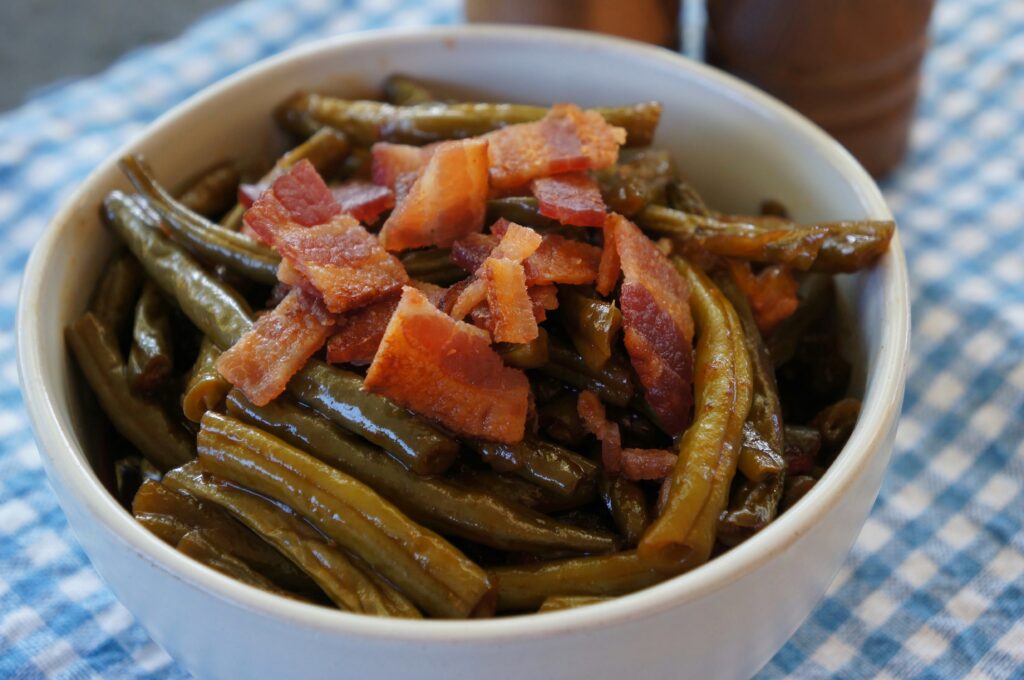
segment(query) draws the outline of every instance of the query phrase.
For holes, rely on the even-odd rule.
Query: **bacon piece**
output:
[[[244,208],[248,209],[270,185],[266,183],[243,183],[239,185],[237,192],[237,200]]]
[[[621,452],[621,476],[634,481],[645,480],[661,480],[671,474],[675,467],[678,459],[677,454],[661,449],[648,449],[624,448]]]
[[[458,266],[470,273],[476,272],[501,240],[497,235],[479,233],[473,233],[453,243],[450,254],[450,259]]]
[[[370,224],[376,221],[382,213],[394,207],[395,203],[395,197],[391,189],[363,180],[356,179],[345,182],[332,188],[332,194],[343,212],[348,213],[364,224]]]
[[[271,188],[263,194],[245,214],[244,222],[283,256],[289,266],[283,267],[288,283],[296,281],[295,271],[322,296],[329,310],[337,314],[362,306],[380,297],[396,292],[409,278],[400,262],[382,248],[375,237],[367,232],[354,218],[341,212],[340,206],[308,160],[303,160],[275,181]]]
[[[390,252],[433,245],[448,247],[455,241],[471,233],[480,231],[483,227],[487,200],[487,144],[478,138],[443,143],[437,147],[406,196],[402,199],[386,221],[380,232],[381,242]]]
[[[563,224],[587,227],[601,227],[605,222],[606,208],[598,185],[594,179],[582,173],[573,173],[535,179],[531,184],[531,190],[538,202],[540,213]]]
[[[728,265],[735,281],[748,298],[757,326],[763,335],[770,334],[780,322],[794,313],[798,305],[797,292],[799,285],[790,268],[780,264],[767,265],[757,275],[753,274],[749,261],[728,260]]]
[[[426,164],[437,145],[429,145],[425,147],[418,147],[409,145],[378,142],[371,147],[371,176],[373,183],[390,188],[397,194],[396,185],[403,176],[417,176]]]
[[[475,278],[460,288],[458,297],[454,298],[450,306],[450,313],[457,321],[462,319],[491,295],[486,278],[483,274],[487,262],[492,259],[507,259],[522,268],[521,262],[532,255],[542,243],[542,237],[531,229],[505,220],[500,220],[496,225],[501,227],[500,239],[485,257],[483,262],[473,270],[476,274]],[[504,304],[511,305],[504,313],[515,314],[515,308],[521,308],[523,298],[518,296],[518,286],[514,286],[516,293],[509,293],[512,297],[503,297]],[[461,258],[468,263],[468,251],[462,251]],[[525,294],[525,271],[523,290]]]
[[[256,405],[264,406],[283,392],[289,380],[324,343],[332,331],[335,320],[319,299],[293,288],[272,311],[259,317],[248,332],[218,358],[217,369],[225,379],[244,393]]]
[[[602,463],[607,473],[612,476],[618,475],[622,468],[622,454],[620,429],[617,423],[612,422],[607,419],[604,406],[594,392],[588,390],[584,390],[579,393],[577,404],[578,414],[585,429],[599,440],[602,446]]]
[[[621,263],[615,240],[615,227],[618,223],[617,219],[609,215],[605,220],[603,227],[603,236],[604,240],[596,280],[595,287],[598,293],[604,296],[610,295],[614,289],[619,277],[621,269]]]
[[[615,244],[621,260],[624,277],[620,296],[625,344],[633,366],[645,390],[648,403],[657,416],[663,429],[673,435],[681,433],[688,423],[692,404],[693,324],[689,306],[689,287],[665,256],[633,223],[615,213],[613,230]]]
[[[601,250],[592,245],[553,234],[546,234],[535,252],[523,262],[528,285],[541,285],[557,283],[572,285],[585,285],[593,282],[597,274]],[[503,238],[507,225],[504,220],[500,220],[491,227],[492,234]]]
[[[609,125],[597,112],[583,111],[573,104],[555,104],[543,120],[509,126],[487,134],[491,185],[498,190],[526,184],[531,180],[556,174],[608,167],[617,161],[619,146],[626,141],[625,129]]]
[[[554,310],[558,308],[558,291],[556,285],[546,285],[532,286],[528,288],[528,293],[532,303],[533,308],[533,312],[538,323],[546,320],[548,311]]]
[[[534,315],[532,302],[527,291],[525,275],[521,264],[511,259],[490,257],[484,264],[482,280],[486,283],[488,309],[493,319],[493,330],[491,334],[495,342],[526,343],[536,339],[539,333],[537,321]]]
[[[500,357],[490,346],[486,334],[469,324],[454,320],[433,306],[423,294],[411,287],[405,287],[398,306],[389,323],[379,349],[367,373],[364,385],[368,391],[385,396],[399,404],[429,418],[462,435],[510,443],[520,441],[524,434],[530,395],[529,382],[523,372],[505,366]]]

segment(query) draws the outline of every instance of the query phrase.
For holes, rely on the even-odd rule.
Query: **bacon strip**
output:
[[[675,468],[678,458],[677,454],[661,449],[648,449],[624,448],[621,452],[621,476],[634,481],[645,480],[661,480],[670,475]]]
[[[622,454],[620,429],[617,423],[613,423],[607,419],[604,406],[594,392],[588,390],[584,390],[579,393],[577,404],[577,411],[585,429],[599,440],[602,446],[602,464],[609,475],[614,476],[620,474],[622,467]]]
[[[488,308],[493,319],[492,339],[496,342],[527,343],[538,337],[539,329],[533,310],[533,305],[527,290],[525,273],[521,264],[513,259],[491,257],[484,263],[482,279],[486,282]]]
[[[395,203],[395,196],[391,189],[363,180],[349,180],[331,189],[334,198],[339,205],[342,211],[351,215],[359,221],[365,224],[372,224],[379,218],[382,213],[394,207]]]
[[[523,262],[528,285],[543,285],[557,283],[572,285],[585,285],[593,282],[597,274],[601,250],[592,245],[553,234],[546,234],[535,252]],[[491,227],[492,234],[502,238],[508,227],[504,220],[500,220]]]
[[[403,176],[417,176],[427,163],[437,145],[430,145],[423,147],[383,142],[377,142],[371,148],[371,176],[373,183],[389,188],[397,194],[396,186]]]
[[[244,221],[262,240],[271,245],[308,284],[321,294],[329,311],[339,313],[362,306],[376,299],[396,292],[409,278],[400,262],[381,247],[376,238],[364,229],[353,217],[343,214],[336,200],[308,160],[303,160],[275,181],[269,190],[263,193],[245,214]]]
[[[579,173],[573,173],[535,179],[531,184],[531,190],[538,202],[540,213],[545,216],[556,220],[563,224],[588,227],[602,227],[605,221],[606,209],[598,184],[589,176]]]
[[[624,278],[619,301],[623,317],[624,341],[632,363],[645,390],[647,401],[657,416],[663,429],[673,435],[681,433],[688,423],[693,400],[692,391],[693,354],[692,343],[694,328],[689,306],[689,287],[665,256],[632,222],[617,214],[612,214],[614,242],[621,261]]]
[[[335,319],[324,307],[320,300],[294,287],[272,311],[259,317],[248,332],[218,358],[217,369],[226,380],[243,392],[250,401],[262,407],[283,392],[289,380],[324,343],[333,328]]]
[[[790,268],[780,264],[767,265],[757,275],[753,274],[749,261],[728,260],[728,265],[735,281],[748,298],[757,325],[763,336],[771,333],[780,322],[794,313],[799,303],[797,295],[799,285]]]
[[[522,269],[521,262],[532,255],[542,243],[542,237],[531,229],[505,220],[500,220],[495,226],[501,226],[500,241],[493,237],[488,240],[475,239],[481,244],[496,243],[485,256],[483,262],[472,270],[477,274],[469,283],[460,287],[458,296],[450,306],[450,314],[459,321],[490,297],[488,281],[484,275],[487,262],[493,259],[507,259]],[[498,284],[510,286],[505,292],[493,294],[500,295],[504,305],[510,305],[504,312],[507,322],[519,317],[519,324],[529,323],[522,320],[523,316],[515,311],[523,308],[523,297],[526,293],[526,275],[524,270],[522,291],[523,295],[519,295],[518,275],[510,271],[503,265],[496,265],[499,275],[494,281]],[[460,259],[468,262],[468,251],[461,251]],[[531,332],[527,330],[509,331],[514,335]],[[509,276],[516,277],[513,283]],[[505,277],[501,276],[500,272],[505,272]],[[507,326],[503,326],[502,335]]]
[[[614,289],[619,277],[621,269],[621,261],[616,247],[615,232],[615,226],[619,223],[615,216],[608,215],[605,220],[603,227],[603,234],[604,240],[596,280],[595,287],[598,293],[604,296],[610,295]]]
[[[455,241],[471,233],[480,231],[483,227],[487,200],[487,143],[477,138],[442,143],[436,149],[405,197],[400,201],[380,231],[380,241],[390,252],[434,245],[448,248]]]
[[[556,104],[543,120],[506,127],[487,134],[491,185],[499,189],[527,184],[531,180],[556,174],[608,167],[617,161],[619,146],[626,141],[625,129],[609,125],[597,112],[583,111],[573,104]]]
[[[529,382],[523,372],[505,366],[500,357],[491,347],[485,333],[468,324],[454,320],[433,306],[423,294],[411,287],[404,287],[399,304],[389,323],[379,349],[367,373],[364,385],[368,391],[382,395],[463,435],[510,443],[520,441],[524,434],[530,394]]]

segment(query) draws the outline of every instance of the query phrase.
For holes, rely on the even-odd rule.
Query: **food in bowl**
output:
[[[419,83],[392,77],[386,88],[390,102],[351,101],[303,93],[283,103],[276,118],[302,140],[257,181],[238,185],[231,165],[218,165],[175,199],[138,157],[121,162],[138,195],[112,192],[103,203],[103,218],[125,245],[101,279],[91,310],[68,328],[68,345],[126,449],[138,450],[116,461],[117,491],[143,525],[187,555],[258,588],[358,613],[452,618],[563,608],[632,592],[698,566],[762,529],[810,488],[841,449],[857,418],[858,402],[844,398],[850,371],[839,353],[832,275],[869,267],[887,248],[895,226],[883,220],[794,225],[774,202],[759,216],[726,215],[710,209],[663,152],[649,148],[661,109],[655,103],[588,111],[572,105],[446,104]]]

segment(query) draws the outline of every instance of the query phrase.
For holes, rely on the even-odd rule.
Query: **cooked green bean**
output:
[[[171,471],[165,477],[164,484],[173,489],[184,491],[202,500],[219,506],[291,560],[311,578],[339,608],[349,611],[378,615],[391,615],[391,607],[375,583],[340,550],[326,542],[314,529],[293,514],[264,499],[221,482],[202,472],[197,461]]]
[[[724,509],[739,453],[742,430],[750,405],[751,395],[749,358],[743,344],[743,333],[733,308],[706,275],[683,260],[675,258],[674,263],[691,287],[691,305],[698,334],[695,356],[695,419],[683,435],[679,445],[679,462],[669,480],[669,487],[661,513],[644,535],[638,547],[639,553],[646,563],[669,567],[695,559],[699,563],[707,560],[712,548],[719,515]]]
[[[524,506],[542,513],[554,513],[576,509],[592,502],[595,498],[595,488],[590,485],[580,486],[572,496],[562,496],[514,475],[499,473],[490,468],[471,465],[462,465],[456,470],[448,475],[448,479],[456,486],[489,495],[497,496],[515,506]],[[595,548],[583,548],[581,543],[578,547],[561,546],[561,551],[596,552],[602,550]],[[608,538],[602,531],[594,535],[604,544]],[[571,524],[565,524],[566,528],[572,528]],[[523,549],[528,552],[534,551]]]
[[[557,551],[604,552],[614,548],[614,539],[606,534],[581,530],[527,509],[507,502],[494,493],[464,487],[440,477],[415,475],[388,456],[346,433],[315,413],[279,399],[263,407],[256,407],[235,390],[228,396],[228,409],[234,415],[281,438],[369,485],[416,520],[438,531],[458,536],[500,549],[548,552]]]
[[[613,598],[602,596],[585,596],[556,595],[546,597],[539,608],[537,612],[547,612],[556,611],[590,605],[608,601]]]
[[[433,103],[439,100],[427,86],[412,78],[398,74],[392,74],[385,79],[383,87],[385,98],[390,104],[402,106]]]
[[[102,323],[106,325],[118,339],[122,338],[134,314],[135,304],[144,281],[143,270],[137,259],[130,253],[122,253],[114,256],[106,268],[90,304],[90,309]]]
[[[522,369],[529,369],[540,368],[549,362],[548,343],[548,336],[546,330],[538,327],[538,336],[530,342],[520,344],[510,343],[503,343],[496,346],[496,350],[506,365]]]
[[[580,419],[577,404],[577,395],[570,393],[562,393],[551,400],[537,407],[538,417],[541,430],[550,438],[560,444],[571,448],[579,446],[587,436],[587,432]]]
[[[548,113],[548,108],[518,104],[486,103],[431,103],[403,106],[365,100],[347,100],[314,93],[300,92],[285,102],[276,112],[277,120],[287,129],[301,135],[320,125],[328,125],[344,132],[358,144],[367,145],[377,141],[417,144],[477,136],[508,125],[537,121]],[[661,114],[661,105],[655,102],[645,102],[628,106],[595,108],[609,124],[626,128],[626,146],[645,146],[651,143]]]
[[[622,326],[622,315],[615,303],[585,294],[578,288],[565,286],[559,290],[559,316],[574,346],[589,370],[596,372],[601,371],[610,359],[615,345],[615,341]]]
[[[205,538],[219,549],[236,557],[281,587],[311,595],[318,592],[318,586],[277,550],[215,505],[197,499],[190,495],[180,493],[181,487],[169,481],[165,482],[147,481],[141,486],[132,503],[132,514],[166,542],[175,545],[188,531],[199,530]]]
[[[132,183],[161,217],[174,238],[187,248],[209,262],[225,266],[231,270],[260,283],[273,284],[277,282],[277,271],[281,258],[275,251],[244,234],[225,228],[189,210],[174,198],[156,181],[148,167],[138,156],[126,156],[121,161],[121,168]]]
[[[554,338],[549,338],[548,348],[550,361],[538,370],[566,384],[581,390],[589,390],[595,392],[604,402],[622,407],[629,405],[635,393],[635,388],[630,366],[615,356],[598,371],[591,370],[583,359],[572,347]]]
[[[316,130],[309,129],[301,136],[309,138],[302,143],[288,151],[279,158],[271,170],[261,178],[257,184],[261,186],[270,184],[278,177],[302,160],[308,160],[320,174],[329,177],[343,164],[350,152],[351,146],[344,134],[328,126],[317,126]],[[240,229],[245,210],[243,204],[237,203],[220,222],[222,226],[233,231]]]
[[[356,554],[393,583],[420,608],[434,616],[457,617],[486,614],[493,610],[491,585],[483,571],[439,535],[417,524],[363,483],[272,436],[232,418],[208,411],[204,416],[198,438],[199,460],[205,471],[283,503],[302,515],[343,548]]]
[[[786,511],[796,503],[813,488],[817,481],[816,477],[809,475],[796,475],[787,477],[782,500],[780,506],[782,511]]]
[[[502,218],[520,225],[530,227],[542,232],[546,232],[559,227],[559,223],[554,219],[541,215],[536,198],[531,197],[505,197],[507,198],[492,199],[487,202],[486,222],[490,224]]]
[[[521,441],[513,444],[473,440],[468,443],[480,455],[482,460],[498,472],[511,473],[555,493],[565,496],[573,496],[582,485],[591,485],[596,481],[597,465],[588,459],[552,443],[528,436]]]
[[[467,272],[453,262],[450,257],[450,250],[441,248],[426,248],[428,249],[406,251],[400,255],[400,259],[411,279],[446,286],[466,278]]]
[[[784,487],[784,476],[780,474],[755,482],[749,479],[744,479],[738,489],[734,490],[730,498],[729,507],[719,518],[717,530],[717,540],[724,545],[731,547],[737,545],[765,527],[775,519],[782,498]]]
[[[809,427],[786,424],[784,428],[784,453],[786,464],[786,473],[795,475],[811,473],[818,465],[819,454],[822,448],[822,433],[817,427]]]
[[[650,516],[646,496],[643,489],[635,482],[619,477],[613,479],[606,475],[602,475],[599,485],[601,497],[617,528],[624,538],[626,547],[636,547],[643,533],[650,521]]]
[[[187,433],[157,404],[136,396],[130,388],[122,355],[109,328],[90,312],[69,326],[66,332],[67,340],[84,375],[100,405],[116,429],[159,469],[164,471],[186,462],[194,457],[194,446]]]
[[[652,568],[639,558],[635,550],[605,555],[574,558],[518,566],[500,567],[489,570],[488,573],[497,590],[499,611],[521,611],[539,608],[546,598],[553,596],[614,596],[627,594],[655,584],[665,579],[668,575]]]
[[[162,386],[170,376],[173,369],[173,354],[170,312],[157,287],[147,280],[136,305],[132,340],[127,367],[129,382],[133,389],[142,392],[151,392]]]
[[[651,203],[664,203],[666,199],[666,188],[673,179],[674,171],[670,154],[666,150],[656,149],[647,149],[635,153],[629,160],[621,161],[613,167],[600,171],[596,175],[605,204],[613,211],[631,217]]]
[[[201,531],[190,531],[177,544],[178,551],[207,566],[245,584],[279,595],[294,599],[295,595],[277,586],[271,581],[254,570],[244,562],[211,544],[203,535]]]
[[[860,400],[855,398],[847,398],[827,407],[817,414],[810,424],[821,432],[822,451],[833,456],[839,453],[852,433],[855,426],[860,412],[861,404]]]
[[[363,390],[361,376],[329,365],[313,358],[288,384],[288,393],[301,402],[315,409],[339,425],[381,447],[415,472],[422,474],[437,474],[448,468],[458,454],[459,446],[455,440],[387,399]]]
[[[782,474],[785,469],[782,412],[773,365],[746,297],[731,276],[724,275],[715,279],[721,291],[733,306],[742,327],[745,348],[750,358],[752,377],[753,394],[748,420],[743,429],[743,442],[738,463],[739,469],[747,479],[757,482]]]
[[[184,414],[190,421],[198,423],[205,411],[217,409],[232,386],[220,374],[215,365],[221,352],[208,338],[203,337],[196,360],[186,379],[184,391],[182,395],[182,409]]]
[[[702,197],[690,183],[684,180],[677,180],[666,186],[666,194],[667,204],[669,208],[687,213],[704,217],[710,216],[711,212]]]
[[[234,163],[224,162],[214,166],[202,174],[185,189],[178,197],[179,203],[189,210],[209,219],[213,219],[229,210],[236,203],[238,186],[240,179],[238,170]]]

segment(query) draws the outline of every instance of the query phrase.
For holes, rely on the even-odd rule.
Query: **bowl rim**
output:
[[[702,598],[731,584],[789,548],[798,538],[810,531],[828,506],[845,494],[884,445],[898,418],[906,371],[910,317],[906,264],[898,232],[888,253],[876,266],[881,268],[884,309],[878,361],[872,376],[878,386],[865,402],[854,433],[835,463],[799,504],[749,540],[699,568],[640,591],[588,607],[534,615],[530,614],[472,621],[384,619],[333,610],[280,597],[249,587],[182,555],[139,525],[101,484],[74,442],[74,433],[62,428],[54,407],[55,391],[38,379],[42,363],[38,324],[39,296],[49,254],[58,246],[61,225],[67,228],[91,184],[128,151],[155,130],[205,104],[208,99],[289,62],[372,43],[411,43],[466,39],[530,41],[621,53],[689,72],[692,77],[714,81],[805,138],[842,173],[869,211],[878,219],[893,219],[877,185],[848,151],[809,120],[772,97],[734,77],[671,51],[630,40],[564,29],[481,24],[435,27],[391,28],[323,38],[263,59],[204,89],[165,112],[90,173],[52,219],[32,251],[23,276],[16,319],[17,361],[22,394],[47,472],[80,501],[92,520],[105,525],[124,547],[170,575],[232,605],[316,631],[371,639],[452,644],[542,637],[621,624]]]

